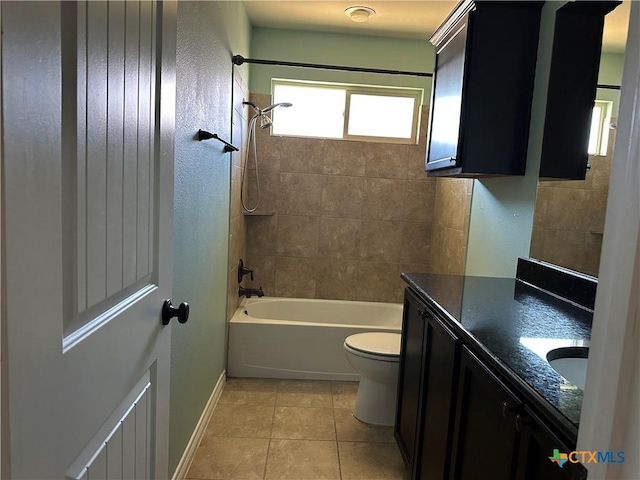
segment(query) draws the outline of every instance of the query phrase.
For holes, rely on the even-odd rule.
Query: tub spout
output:
[[[247,288],[240,286],[239,287],[239,294],[238,292],[239,297],[243,297],[250,298],[253,296],[261,297],[264,296],[264,292],[262,291],[262,287],[257,288],[259,289],[253,288]]]

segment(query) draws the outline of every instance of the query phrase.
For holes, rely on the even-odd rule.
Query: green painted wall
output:
[[[253,28],[251,38],[251,58],[374,68],[421,72],[433,72],[434,50],[428,39],[418,40],[305,31],[264,28]],[[271,78],[278,78],[378,85],[416,87],[425,89],[424,103],[429,103],[431,78],[359,73],[299,68],[258,65],[253,64],[250,68],[251,78],[249,82],[250,92],[255,93],[271,94]]]
[[[224,154],[218,142],[199,142],[193,138],[199,128],[204,128],[225,138],[231,138],[232,53],[248,54],[250,27],[242,2],[182,2],[178,3],[177,76],[177,107],[175,151],[174,249],[173,304],[186,301],[190,304],[190,318],[186,325],[175,322],[172,328],[169,478],[173,474],[217,381],[225,367],[228,241],[230,182],[230,154]]]
[[[621,85],[624,62],[624,53],[602,53],[599,74],[599,84]],[[598,89],[596,97],[596,100],[613,101],[612,116],[617,117],[620,93],[620,90]]]
[[[469,230],[465,275],[501,277],[515,277],[518,256],[528,257],[531,237],[541,151],[551,58],[555,12],[565,2],[546,2],[542,11],[530,130],[526,172],[524,177],[508,177],[479,180],[474,181]]]

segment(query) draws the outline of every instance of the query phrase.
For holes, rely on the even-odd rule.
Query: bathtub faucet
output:
[[[253,296],[261,297],[264,296],[264,293],[261,286],[258,289],[254,288],[247,288],[240,286],[239,287],[239,294],[238,292],[239,297],[241,297],[245,296],[246,298],[250,298]]]

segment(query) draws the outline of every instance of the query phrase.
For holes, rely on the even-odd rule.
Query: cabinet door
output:
[[[514,476],[514,469],[519,435],[515,426],[515,412],[521,409],[521,403],[513,393],[478,359],[464,346],[460,364],[459,392],[457,405],[453,455],[450,479],[467,480],[481,478],[496,480],[511,480]]]
[[[436,49],[436,56],[433,81],[432,106],[429,127],[426,171],[456,166],[461,114],[468,16],[467,14],[453,29]]]
[[[459,337],[448,328],[439,320],[432,316],[428,316],[426,324],[423,387],[422,417],[420,428],[421,435],[418,450],[420,454],[416,461],[416,468],[413,475],[413,479],[443,479],[448,476],[453,432],[453,425],[457,387],[457,379],[459,363],[460,343]]]
[[[539,177],[560,178],[583,180],[586,176],[588,156],[588,145],[600,63],[604,19],[605,15],[619,5],[621,1],[577,1],[568,3],[557,10],[553,40],[553,48],[548,89],[540,169]]]
[[[400,360],[399,369],[397,407],[394,434],[404,460],[408,467],[413,468],[420,399],[420,395],[423,361],[423,342],[425,327],[424,313],[426,308],[423,302],[407,288],[405,292]]]
[[[522,430],[517,468],[518,468],[516,480],[584,480],[586,476],[586,469],[580,464],[565,462],[561,467],[550,460],[556,448],[561,453],[568,453],[573,449],[568,447],[561,439],[546,427],[544,422],[535,415],[529,408],[525,407],[522,417]]]

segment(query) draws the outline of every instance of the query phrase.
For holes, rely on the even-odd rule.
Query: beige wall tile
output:
[[[466,258],[466,250],[465,233],[461,231],[434,225],[432,230],[431,245],[431,261],[430,263],[434,273],[460,275],[464,273]]]
[[[361,220],[357,219],[327,218],[320,218],[318,254],[319,258],[346,259],[352,259],[357,258],[360,241],[360,232]]]
[[[278,201],[280,193],[280,173],[272,171],[258,171],[259,187],[259,199],[258,196],[258,190],[256,180],[256,170],[247,170],[247,177],[245,181],[245,187],[244,197],[246,206],[251,209],[257,206],[256,211],[261,212],[274,212],[278,207]]]
[[[405,263],[428,264],[430,260],[430,246],[431,224],[421,223],[415,223],[405,222],[402,226],[402,236],[400,254],[400,262]]]
[[[291,216],[279,215],[277,223],[277,255],[291,257],[317,257],[318,251],[319,221],[319,217],[295,216]]]
[[[244,276],[243,284],[249,287],[256,288],[262,287],[263,291],[266,296],[273,296],[275,293],[275,276],[276,256],[247,255],[246,264],[247,268],[254,269],[254,279],[252,282],[249,276]]]
[[[402,222],[367,220],[363,220],[361,224],[360,235],[359,260],[379,262],[396,263],[400,261],[400,253],[402,237]]]
[[[334,176],[327,176],[322,191],[322,202],[321,215],[328,217],[351,218],[360,218],[362,210],[363,200],[363,192],[365,179],[358,177]]]
[[[423,106],[420,144],[412,145],[294,138],[271,136],[268,130],[256,129],[259,169],[263,199],[258,210],[276,210],[274,217],[247,217],[246,262],[256,270],[256,281],[244,285],[261,286],[267,295],[315,298],[364,299],[375,301],[400,301],[403,284],[399,279],[400,263],[419,266],[422,270],[430,267],[430,230],[436,201],[437,180],[426,177],[423,169],[428,107]],[[270,95],[252,95],[251,101],[263,108],[271,103]],[[371,273],[364,288],[356,291],[357,280],[362,271]],[[248,166],[249,181],[255,178],[255,167],[251,157]],[[459,188],[466,193],[466,183],[459,182]],[[246,122],[253,112],[245,108]],[[237,184],[231,195],[238,197]],[[237,215],[240,207],[234,206],[233,212]]]
[[[464,179],[453,179],[439,178],[436,185],[436,189],[434,211],[434,223],[440,226],[458,230],[467,230],[469,220],[471,199],[470,182]]]
[[[350,300],[354,299],[355,293],[355,280],[357,265],[355,261],[327,259],[317,259],[316,286],[316,298],[343,300]]]
[[[581,212],[576,212],[576,215],[580,215],[587,216],[589,221],[589,230],[603,231],[605,220],[608,195],[608,190],[593,190],[588,192],[587,199],[588,204],[584,206]]]
[[[280,192],[278,208],[279,215],[306,215],[317,216],[321,215],[322,196],[322,192],[325,182],[325,177],[321,175],[316,175],[296,173],[280,173]]]
[[[247,243],[246,247],[247,255],[275,255],[277,250],[276,236],[277,234],[277,224],[278,216],[246,216],[245,221],[247,233]]]
[[[379,178],[388,178],[405,179],[407,175],[407,161],[406,148],[410,146],[403,145],[380,143],[373,143],[361,142],[363,151],[367,157],[365,168],[365,176]]]
[[[591,234],[583,231],[572,231],[544,230],[543,253],[543,260],[571,269],[579,271],[584,271],[586,262],[587,252],[587,243]]]
[[[315,298],[316,282],[316,259],[297,258],[285,257],[277,257],[276,262],[275,287],[275,296],[298,298]]]
[[[242,214],[243,210],[240,199],[242,173],[243,169],[236,166],[231,166],[231,187],[230,210],[230,218],[232,219]]]
[[[402,180],[375,178],[366,178],[364,181],[364,188],[362,210],[362,218],[374,220],[398,220],[404,217],[404,210],[406,181]]]
[[[548,192],[548,205],[546,213],[546,223],[556,229],[576,231],[585,231],[589,229],[589,224],[590,220],[588,215],[583,215],[583,211],[589,208],[589,193],[587,190],[568,188],[550,188]]]
[[[399,280],[400,270],[398,264],[363,262],[359,262],[357,267],[355,276],[356,282],[356,293],[355,300],[366,301],[399,302],[402,297],[402,291]]]
[[[323,173],[324,155],[324,139],[298,138],[289,137],[287,138],[282,138],[280,165],[280,172],[319,173]]]
[[[327,175],[364,176],[367,159],[372,156],[372,150],[362,150],[362,142],[357,142],[325,139],[324,160],[323,173]]]
[[[239,216],[230,220],[229,256],[229,264],[232,268],[237,263],[238,259],[244,256],[246,252],[245,248],[246,246],[246,230],[245,221],[243,216]]]
[[[413,222],[428,223],[432,223],[434,214],[434,209],[436,190],[436,185],[435,181],[412,180],[408,180],[404,186],[405,192],[403,210],[403,220]]]

